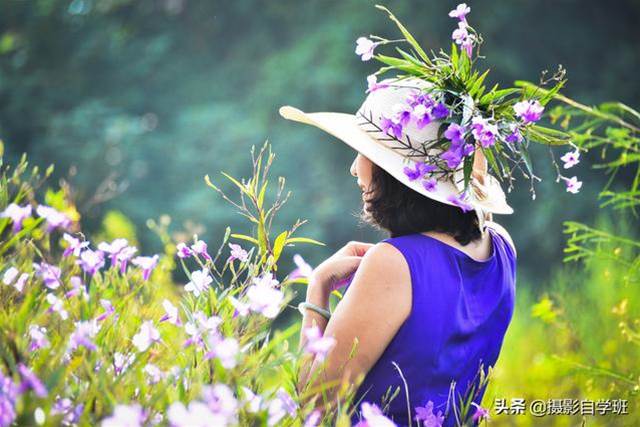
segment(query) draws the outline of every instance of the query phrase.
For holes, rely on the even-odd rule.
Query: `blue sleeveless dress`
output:
[[[375,403],[399,426],[409,425],[408,407],[415,427],[416,407],[425,407],[429,401],[433,401],[433,414],[441,411],[445,418],[442,426],[454,426],[453,404],[457,405],[460,396],[464,396],[471,384],[476,384],[481,362],[485,373],[497,360],[506,331],[514,312],[516,269],[516,257],[510,244],[496,231],[487,226],[492,240],[492,256],[483,262],[475,260],[462,251],[429,236],[421,234],[413,234],[384,240],[402,253],[410,269],[412,288],[412,305],[410,315],[402,325],[381,356],[367,374],[356,393],[354,403],[363,402]],[[408,406],[402,379],[392,362],[398,365],[408,385],[409,401]],[[485,391],[484,386],[477,393],[472,402],[480,404]],[[401,391],[385,406],[385,399],[399,386]],[[360,404],[351,419],[354,426],[360,419]],[[452,381],[455,381],[455,400],[451,391]],[[472,405],[470,414],[476,410]]]

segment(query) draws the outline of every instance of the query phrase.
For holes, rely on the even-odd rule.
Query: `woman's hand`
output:
[[[365,253],[375,245],[368,243],[351,241],[338,251],[319,265],[313,271],[310,283],[311,285],[321,287],[324,292],[328,293],[337,288],[356,271]]]

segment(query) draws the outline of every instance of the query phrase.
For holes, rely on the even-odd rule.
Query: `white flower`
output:
[[[209,274],[209,269],[205,268],[199,271],[194,271],[191,275],[190,282],[185,286],[185,290],[193,293],[197,297],[207,289],[209,285],[213,280]]]
[[[157,329],[153,325],[153,321],[148,320],[148,321],[143,322],[138,333],[134,335],[132,340],[134,345],[138,350],[140,352],[147,350],[152,344],[160,339],[160,334]]]

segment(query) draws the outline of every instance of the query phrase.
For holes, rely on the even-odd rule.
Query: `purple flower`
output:
[[[512,123],[509,127],[511,133],[505,138],[506,142],[513,143],[518,143],[523,141],[523,137],[517,124],[518,123]]]
[[[113,240],[111,244],[106,242],[102,242],[98,245],[98,249],[103,252],[109,254],[112,266],[117,264],[117,255],[123,250],[128,247],[128,243],[127,239],[122,238],[118,238]]]
[[[236,244],[229,243],[229,246],[231,250],[231,254],[228,260],[229,261],[231,261],[237,259],[241,261],[242,262],[246,262],[248,259],[248,255],[247,251],[243,249],[240,245]]]
[[[85,248],[89,246],[90,242],[86,241],[82,241],[79,239],[74,237],[68,233],[64,233],[63,238],[68,244],[67,248],[63,251],[63,256],[66,257],[72,254],[77,257],[80,256],[81,251]]]
[[[148,375],[149,379],[149,384],[152,385],[156,384],[162,380],[165,376],[165,373],[161,370],[155,365],[149,362],[144,368],[144,372]]]
[[[213,413],[223,416],[229,423],[234,419],[235,419],[238,407],[238,402],[229,386],[220,383],[209,386],[203,386],[202,391],[202,398],[204,402]]]
[[[71,220],[64,214],[51,207],[44,205],[39,205],[36,210],[37,214],[45,219],[48,225],[47,232],[51,232],[57,228],[61,228],[65,229],[71,226]]]
[[[449,116],[450,112],[449,108],[444,104],[444,103],[440,102],[435,106],[434,106],[431,112],[432,116],[437,120],[445,118]]]
[[[122,353],[116,352],[113,359],[114,372],[116,376],[121,374],[123,372],[134,362],[135,358],[134,354],[123,355]]]
[[[456,144],[460,144],[464,142],[464,136],[466,132],[466,127],[462,126],[455,123],[451,123],[448,127],[444,133],[444,137],[451,141],[452,143]]]
[[[81,253],[80,258],[77,262],[81,266],[85,273],[89,274],[91,276],[95,275],[105,264],[104,259],[104,254],[100,251],[94,251],[90,249],[87,249]]]
[[[464,50],[468,57],[472,57],[473,45],[475,40],[475,36],[468,31],[468,27],[465,21],[459,21],[457,29],[453,31],[452,35],[452,39]]]
[[[367,402],[363,402],[361,406],[361,414],[364,419],[357,424],[356,423],[356,427],[395,427],[396,425],[394,422],[385,416],[377,405]]]
[[[133,345],[137,348],[140,353],[146,350],[155,342],[160,341],[160,334],[153,324],[153,321],[148,320],[143,322],[138,333],[134,335],[132,339]]]
[[[0,218],[10,218],[13,223],[12,231],[15,233],[19,232],[22,228],[22,224],[25,219],[30,217],[32,213],[32,209],[31,205],[26,205],[22,207],[14,203],[10,203],[0,214]]]
[[[246,316],[249,312],[250,307],[249,304],[240,301],[234,297],[232,296],[228,296],[229,300],[231,304],[235,309],[233,317],[237,317],[238,314],[242,317]]]
[[[381,127],[384,132],[388,135],[393,136],[398,139],[401,139],[403,135],[403,129],[402,125],[398,123],[394,123],[390,118],[382,117],[381,122]]]
[[[207,335],[218,334],[218,327],[222,321],[221,317],[215,316],[207,317],[203,312],[199,311],[193,314],[194,320],[186,323],[184,327],[185,333],[190,336],[182,346],[187,347],[195,343],[200,346],[204,346],[203,335]]]
[[[176,247],[177,252],[177,256],[182,259],[188,258],[192,256],[194,254],[191,250],[186,244],[181,242]]]
[[[240,351],[239,345],[237,340],[233,338],[229,338],[217,339],[217,335],[213,335],[212,345],[213,349],[205,355],[205,359],[218,358],[222,366],[226,369],[233,369],[237,364],[237,357]]]
[[[484,419],[488,420],[489,418],[489,410],[485,408],[481,407],[481,406],[474,402],[470,403],[476,407],[476,411],[474,413],[472,417],[473,422],[477,422],[479,420]]]
[[[401,103],[397,103],[392,106],[393,115],[392,119],[394,123],[399,124],[403,127],[407,126],[411,120],[413,108],[407,104]]]
[[[119,252],[118,252],[115,258],[116,265],[119,265],[121,274],[125,274],[126,272],[128,262],[138,251],[136,247],[128,246],[124,248]]]
[[[322,414],[320,410],[316,409],[309,414],[305,420],[303,427],[317,427],[319,424]]]
[[[580,189],[582,186],[582,182],[578,180],[576,176],[574,176],[569,179],[565,178],[564,178],[566,185],[566,191],[574,194],[578,193]]]
[[[370,93],[380,89],[388,88],[390,84],[384,83],[378,83],[377,80],[377,76],[373,74],[367,77],[368,88],[365,93]]]
[[[303,259],[301,255],[295,254],[293,258],[294,263],[296,264],[296,268],[290,273],[288,278],[291,280],[302,277],[309,278],[313,272],[313,268]]]
[[[17,415],[15,408],[15,405],[19,390],[10,377],[3,375],[2,370],[0,370],[0,427],[8,427],[12,425]]]
[[[433,192],[437,190],[437,182],[435,179],[431,178],[424,181],[423,182],[423,187],[428,191]]]
[[[478,142],[485,148],[492,146],[495,142],[496,137],[498,133],[497,128],[495,124],[489,124],[488,121],[481,117],[477,116],[472,119],[472,133],[477,142]]]
[[[205,267],[203,270],[191,272],[190,282],[185,286],[185,290],[193,293],[197,297],[206,290],[212,282],[213,280],[209,274],[209,270]]]
[[[51,313],[54,312],[58,313],[62,320],[66,320],[68,317],[68,312],[64,309],[62,300],[58,298],[52,293],[47,293],[46,299],[50,306],[47,312]]]
[[[274,287],[279,283],[273,277],[272,273],[265,273],[259,278],[254,278],[254,284],[247,289],[246,294],[251,310],[260,313],[268,318],[275,318],[280,310],[280,305],[285,295],[279,290]]]
[[[455,169],[459,166],[462,161],[462,154],[461,147],[458,145],[452,144],[447,151],[440,154],[440,158],[446,161],[447,167],[451,169]]]
[[[321,361],[325,359],[329,351],[335,346],[336,342],[335,338],[331,337],[325,337],[318,326],[314,325],[313,327],[306,328],[304,332],[307,342],[305,347],[305,351],[314,355]]]
[[[436,166],[427,164],[422,162],[414,162],[413,169],[409,167],[404,167],[403,172],[408,177],[410,181],[414,181],[417,179],[421,178],[425,175],[432,172],[437,169]]]
[[[411,107],[415,109],[419,105],[423,105],[426,109],[430,109],[434,106],[435,102],[432,97],[428,94],[417,90],[412,90],[408,97],[406,101]]]
[[[75,329],[69,338],[68,351],[72,352],[81,346],[86,348],[91,351],[95,351],[97,348],[93,341],[93,339],[100,329],[100,326],[95,319],[88,321],[79,321],[75,322]]]
[[[72,289],[68,291],[65,295],[66,298],[70,298],[75,296],[82,293],[86,300],[88,296],[86,292],[86,289],[82,280],[79,276],[73,276],[69,279]]]
[[[143,280],[148,280],[151,273],[158,263],[159,255],[156,254],[152,257],[143,256],[139,256],[133,259],[131,262],[142,269],[143,276]]]
[[[538,100],[524,100],[517,103],[513,106],[514,111],[517,117],[521,118],[525,124],[538,121],[541,117],[544,110],[544,108]]]
[[[466,15],[470,13],[471,9],[467,5],[466,3],[460,3],[456,8],[456,9],[450,11],[448,15],[449,17],[456,18],[462,21],[466,21]]]
[[[418,129],[422,129],[432,121],[432,117],[431,113],[427,107],[423,104],[417,104],[413,109],[412,113],[416,120],[416,125]]]
[[[191,249],[195,254],[200,255],[207,260],[211,260],[211,258],[207,251],[208,248],[206,242],[197,239],[199,238],[195,234],[194,238],[195,242],[191,247]]]
[[[142,408],[139,404],[133,404],[129,405],[116,405],[112,415],[102,420],[101,427],[141,427],[144,423],[146,416]]]
[[[356,45],[355,53],[360,56],[362,61],[369,61],[373,56],[376,46],[380,43],[376,43],[369,39],[365,37],[359,37],[356,41],[357,47]]]
[[[435,415],[433,411],[434,407],[434,404],[430,399],[427,404],[423,407],[416,407],[415,409],[416,413],[415,420],[419,422],[422,421],[422,425],[426,427],[441,427],[444,421],[444,417],[441,410]]]
[[[227,425],[227,419],[222,415],[213,413],[204,403],[196,401],[191,401],[187,407],[181,402],[173,402],[167,411],[167,419],[172,427],[203,427],[211,425]]]
[[[53,290],[58,288],[61,284],[60,278],[61,276],[61,271],[58,267],[42,262],[40,264],[34,263],[33,266],[35,270],[37,275],[42,278],[43,282],[48,288]]]
[[[46,332],[47,332],[45,328],[37,325],[31,325],[29,328],[29,334],[31,341],[29,348],[29,351],[34,351],[41,348],[45,348],[49,346],[49,342],[47,338]]]
[[[22,273],[18,279],[14,284],[14,288],[19,292],[22,292],[25,285],[29,277],[29,273]]]
[[[37,397],[42,398],[47,397],[48,393],[46,388],[39,378],[26,366],[22,362],[18,366],[18,370],[22,378],[22,382],[19,388],[19,392],[22,393],[28,389],[32,389]]]
[[[578,149],[576,149],[573,151],[568,152],[561,157],[561,159],[564,163],[563,167],[566,169],[570,168],[579,163],[579,158],[580,154]]]
[[[164,299],[162,304],[166,314],[160,319],[160,322],[168,321],[176,326],[180,326],[182,323],[179,314],[178,308],[173,305],[168,299]]]
[[[457,195],[451,195],[446,199],[454,205],[460,208],[465,212],[470,211],[474,209],[472,205],[471,205],[465,201],[465,195],[461,196]]]
[[[112,314],[115,313],[115,309],[109,300],[105,299],[100,299],[100,303],[105,310],[105,311],[96,318],[96,322],[97,320],[99,322],[104,320]]]

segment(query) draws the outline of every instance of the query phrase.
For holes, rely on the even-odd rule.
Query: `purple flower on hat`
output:
[[[404,174],[408,177],[410,181],[414,181],[435,170],[436,170],[436,166],[427,164],[422,162],[414,162],[414,167],[413,169],[407,166],[403,170]]]
[[[463,156],[468,156],[472,154],[475,150],[475,148],[473,144],[466,143],[462,148],[462,152]]]
[[[177,252],[177,256],[182,259],[188,258],[192,256],[193,252],[191,250],[185,243],[181,242],[176,247]]]
[[[100,270],[105,264],[104,259],[104,254],[100,251],[94,251],[90,249],[87,249],[81,253],[80,258],[77,263],[81,265],[82,269],[88,274],[92,276]]]
[[[44,205],[39,205],[36,210],[37,214],[45,219],[48,225],[47,232],[50,232],[57,228],[68,228],[71,224],[71,220],[64,214],[51,207]]]
[[[479,116],[477,116],[472,119],[472,133],[477,142],[478,142],[485,148],[489,147],[495,144],[495,140],[498,132],[495,124],[489,124],[487,120]]]
[[[143,276],[143,280],[148,280],[153,269],[157,266],[159,255],[155,254],[153,257],[143,256],[138,256],[132,260],[132,264],[136,265],[142,269]]]
[[[464,140],[464,136],[466,132],[466,128],[465,127],[455,123],[451,123],[448,127],[444,133],[444,137],[451,141],[455,144],[461,144]]]
[[[561,157],[561,159],[564,163],[563,167],[566,169],[570,168],[575,165],[579,163],[579,158],[580,154],[578,149],[576,149],[573,151],[568,152]]]
[[[448,15],[450,17],[459,19],[461,21],[465,21],[466,23],[466,15],[470,13],[471,10],[469,6],[468,7],[466,3],[460,3],[456,8],[456,9],[451,10]]]
[[[423,186],[427,191],[432,192],[436,191],[437,187],[437,183],[436,179],[432,178],[423,181]]]
[[[517,126],[517,125],[513,124],[510,126],[511,132],[506,138],[506,142],[513,143],[518,143],[523,141],[523,137],[520,131]]]
[[[573,175],[570,179],[564,178],[566,185],[566,191],[574,194],[578,193],[580,189],[582,186],[582,181],[578,181],[577,177]]]
[[[434,106],[431,113],[436,120],[445,118],[449,116],[450,112],[449,108],[444,104],[444,103],[440,102],[438,104]]]
[[[362,61],[366,61],[370,60],[373,56],[375,48],[378,44],[369,39],[365,37],[359,37],[356,41],[357,47],[356,45],[355,53],[360,56]]]
[[[230,243],[229,246],[231,250],[231,253],[229,258],[228,261],[231,261],[237,259],[241,261],[242,262],[246,262],[248,259],[248,255],[247,251],[243,249],[240,245]]]
[[[382,116],[381,123],[381,127],[384,132],[388,135],[393,136],[398,139],[401,139],[403,135],[403,126],[399,123],[395,123],[390,119]]]
[[[418,129],[422,129],[425,126],[432,122],[432,117],[430,112],[428,108],[423,104],[417,104],[413,109],[412,113],[416,120],[416,125]]]
[[[415,420],[423,423],[422,425],[426,427],[441,427],[444,421],[444,417],[441,410],[435,415],[433,411],[434,407],[434,404],[430,399],[424,407],[415,407],[416,413]]]
[[[521,118],[525,124],[538,121],[541,117],[544,110],[544,108],[538,100],[524,100],[517,103],[513,106],[514,111],[517,117]]]
[[[413,109],[409,105],[402,103],[398,103],[393,105],[392,109],[394,114],[392,120],[396,123],[402,125],[403,127],[408,125],[411,119]]]
[[[29,389],[32,389],[37,397],[43,398],[49,395],[45,386],[42,382],[28,367],[21,362],[18,366],[18,370],[22,378],[22,382],[19,388],[19,392],[22,393]]]
[[[451,169],[455,169],[459,166],[462,161],[462,155],[461,146],[452,143],[448,150],[440,154],[440,158],[446,161],[447,167]]]
[[[12,203],[6,207],[5,210],[0,213],[0,218],[10,218],[13,223],[12,231],[16,233],[22,229],[22,223],[25,219],[30,217],[32,213],[32,209],[31,205],[26,205],[22,207],[14,203]]]
[[[470,211],[474,209],[472,205],[468,204],[465,200],[467,196],[463,194],[462,196],[456,195],[451,195],[446,199],[454,205],[460,208],[465,212]]]
[[[383,89],[389,87],[389,84],[385,83],[378,83],[377,80],[377,76],[374,74],[367,76],[368,88],[365,93],[370,93],[380,89]]]

